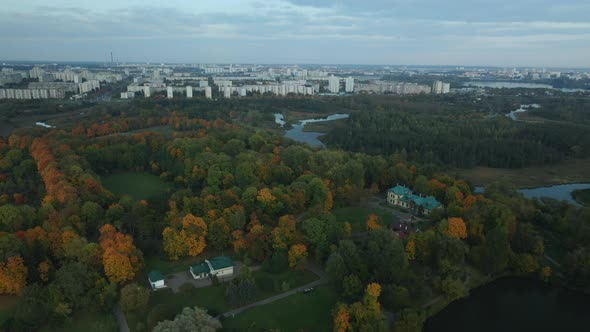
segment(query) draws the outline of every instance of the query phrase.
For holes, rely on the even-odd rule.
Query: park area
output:
[[[196,306],[207,309],[210,315],[215,316],[233,309],[227,299],[226,294],[229,284],[228,282],[222,282],[216,285],[196,289],[192,284],[182,285],[179,292],[175,293],[169,288],[155,291],[151,293],[147,313],[129,313],[125,315],[132,331],[139,330],[149,330],[158,322],[166,319],[170,320],[184,308]],[[246,303],[241,303],[239,306],[258,301],[310,283],[318,279],[318,276],[309,270],[297,271],[290,269],[275,273],[264,269],[251,272],[252,277],[256,285],[256,292],[253,298]],[[169,271],[177,270],[179,269],[170,267]],[[188,267],[186,273],[188,274]]]
[[[306,294],[301,292],[269,304],[256,307],[243,312],[238,315],[223,320],[224,331],[265,330],[279,330],[284,332],[291,331],[330,331],[332,328],[332,311],[338,299],[338,295],[332,286],[328,285],[317,287],[310,293]]]
[[[147,200],[157,196],[167,190],[172,188],[171,184],[166,182],[159,177],[148,173],[120,172],[102,176],[101,180],[104,187],[116,195],[128,195],[137,200]]]

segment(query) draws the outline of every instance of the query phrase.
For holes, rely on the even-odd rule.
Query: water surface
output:
[[[542,187],[526,189],[518,189],[519,192],[523,194],[527,198],[536,198],[547,197],[555,199],[560,201],[564,200],[573,205],[580,206],[573,198],[571,194],[574,190],[582,189],[586,189],[590,188],[590,183],[577,183],[573,184],[567,184]],[[484,187],[482,186],[475,186],[475,193],[484,193]]]
[[[313,147],[326,147],[318,138],[326,133],[313,132],[309,132],[303,131],[304,127],[307,123],[322,122],[348,118],[350,114],[334,114],[323,118],[314,118],[310,119],[300,120],[298,124],[292,125],[292,128],[286,131],[284,136],[292,139],[299,142],[306,143]],[[279,124],[282,128],[286,123],[282,114],[278,113],[275,113],[275,123]]]
[[[581,293],[550,285],[537,280],[530,280],[511,277],[499,279],[489,284],[471,291],[470,296],[454,302],[437,314],[426,321],[424,328],[424,332],[452,331],[457,332],[488,332],[557,331],[590,331],[590,296]]]

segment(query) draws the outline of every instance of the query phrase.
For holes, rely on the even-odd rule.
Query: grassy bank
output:
[[[456,169],[455,172],[461,177],[465,178],[476,185],[484,185],[492,182],[503,181],[513,184],[516,188],[531,188],[561,184],[590,182],[590,159],[580,159],[576,160],[565,161],[555,165],[514,169],[481,167],[477,167],[470,169]]]
[[[583,189],[579,190],[576,190],[572,192],[572,197],[580,204],[586,206],[590,206],[590,189]]]

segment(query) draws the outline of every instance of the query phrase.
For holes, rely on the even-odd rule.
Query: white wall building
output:
[[[193,96],[193,90],[191,86],[187,86],[186,89],[186,97],[188,98],[192,98]]]
[[[167,97],[168,99],[172,99],[173,97],[173,88],[171,87],[167,87]]]
[[[331,75],[328,79],[328,88],[331,93],[338,93],[340,89],[340,80],[339,78],[334,76],[335,75]]]
[[[212,97],[212,88],[208,86],[206,86],[205,89],[205,96],[207,99],[211,99]]]
[[[345,92],[350,93],[354,92],[354,78],[350,77],[349,77],[345,79]]]

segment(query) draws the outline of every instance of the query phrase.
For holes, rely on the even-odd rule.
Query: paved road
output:
[[[216,318],[222,317],[230,317],[240,313],[245,310],[254,307],[274,302],[281,299],[297,293],[305,289],[319,286],[328,282],[329,278],[325,272],[319,268],[314,266],[310,266],[310,270],[321,278],[303,286],[301,286],[283,293],[267,298],[257,302],[252,303],[248,305],[234,309],[230,311],[223,313]]]
[[[119,327],[119,331],[122,332],[130,332],[125,316],[120,307],[117,303],[113,307],[113,311],[117,322]]]

